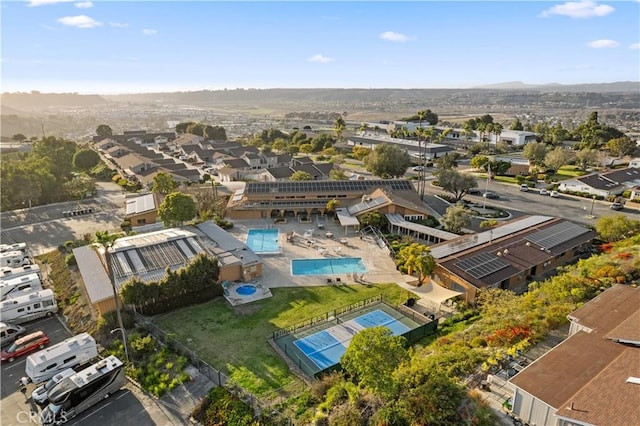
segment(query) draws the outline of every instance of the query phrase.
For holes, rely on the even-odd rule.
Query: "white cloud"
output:
[[[64,25],[80,28],[92,28],[97,27],[102,25],[102,23],[97,21],[90,17],[85,15],[80,15],[76,16],[69,16],[61,18],[56,21]]]
[[[121,28],[125,28],[129,26],[129,24],[127,23],[111,22],[108,24],[112,27]]]
[[[634,43],[636,44],[632,44],[628,47],[631,49],[637,50],[640,49],[640,43]]]
[[[30,7],[34,7],[59,3],[70,2],[74,1],[75,0],[29,0],[29,2],[28,6]]]
[[[80,2],[74,3],[75,7],[83,9],[89,8],[93,7],[93,3],[90,1],[84,1]]]
[[[541,13],[541,17],[548,17],[554,15],[567,16],[573,18],[588,18],[605,16],[611,13],[615,10],[612,6],[606,5],[599,5],[594,1],[588,0],[584,0],[579,2],[566,2],[566,3],[553,6]]]
[[[401,33],[397,33],[392,31],[388,31],[381,33],[379,36],[380,39],[395,42],[405,42],[410,40],[411,38]]]
[[[614,48],[619,46],[619,43],[613,40],[605,39],[601,39],[599,40],[595,40],[588,43],[587,44],[588,47],[595,48]]]
[[[307,59],[311,62],[324,63],[328,63],[333,61],[333,59],[325,56],[321,54],[316,54]]]
[[[150,36],[155,35],[159,32],[157,30],[153,29],[143,29],[142,32],[145,36]]]

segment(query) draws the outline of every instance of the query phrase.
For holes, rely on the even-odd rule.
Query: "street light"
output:
[[[595,194],[592,198],[592,201],[589,217],[591,217],[592,219],[593,215],[593,211],[594,205],[596,198]]]
[[[129,363],[129,358],[127,346],[126,333],[124,329],[119,327],[110,331],[110,334],[114,334],[112,333],[119,331],[122,333],[122,337],[124,346],[125,356],[127,363]]]

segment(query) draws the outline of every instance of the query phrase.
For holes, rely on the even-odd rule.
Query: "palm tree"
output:
[[[329,213],[335,213],[335,212],[338,207],[340,203],[340,200],[336,199],[332,199],[328,201],[326,205],[326,211]]]
[[[492,130],[496,137],[496,147],[499,140],[499,136],[500,136],[503,130],[503,128],[502,124],[496,123],[493,124],[493,128]]]
[[[124,335],[123,341],[126,359],[129,361],[128,350],[128,344],[120,310],[119,298],[114,281],[110,250],[113,246],[120,235],[116,234],[111,234],[107,231],[97,231],[95,234],[94,247],[98,246],[104,250],[104,258],[100,257],[103,261],[113,292],[116,309],[118,325]]]
[[[343,133],[346,127],[346,124],[342,116],[340,116],[335,120],[333,128],[335,133],[338,140],[340,140]]]

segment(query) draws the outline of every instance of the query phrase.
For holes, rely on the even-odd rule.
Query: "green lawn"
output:
[[[586,174],[586,172],[582,171],[579,167],[575,166],[564,166],[559,169],[554,177],[559,180],[563,180],[581,176]]]
[[[290,373],[285,363],[270,346],[267,340],[274,330],[295,324],[343,306],[348,305],[382,293],[386,301],[393,303],[402,303],[407,297],[407,292],[394,284],[371,285],[277,288],[271,289],[273,297],[233,308],[223,298],[163,315],[155,321],[157,325],[196,352],[198,356],[215,368],[224,371],[232,380],[251,392],[260,395],[297,383],[295,376]]]

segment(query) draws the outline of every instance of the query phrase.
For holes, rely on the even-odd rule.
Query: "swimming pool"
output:
[[[357,272],[358,273],[363,273],[367,271],[362,258],[348,257],[344,258],[327,259],[325,258],[311,259],[293,259],[291,262],[291,270],[292,275],[319,275],[342,274]]]
[[[239,295],[241,296],[245,296],[252,295],[256,293],[257,289],[254,285],[242,285],[235,288],[235,292]]]
[[[254,252],[258,254],[271,253],[280,253],[279,240],[279,233],[278,229],[249,229],[247,237],[247,246]]]

